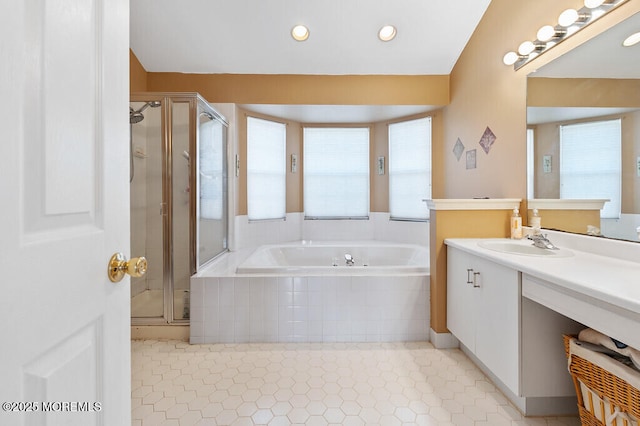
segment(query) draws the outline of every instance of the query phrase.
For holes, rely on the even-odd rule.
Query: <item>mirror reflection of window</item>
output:
[[[534,185],[535,179],[534,175],[535,167],[535,134],[534,129],[528,127],[527,132],[527,198],[531,199],[535,198],[535,190]]]
[[[621,207],[621,119],[598,121],[560,126],[560,199],[609,199],[600,213],[603,219],[620,219]]]

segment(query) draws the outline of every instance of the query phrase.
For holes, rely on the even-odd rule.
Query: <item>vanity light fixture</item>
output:
[[[515,64],[519,59],[524,58],[517,53],[513,51],[509,51],[511,52],[506,53],[503,58],[503,63],[506,65],[510,66]]]
[[[613,3],[613,1],[609,0],[584,0],[584,6],[591,9],[594,9],[604,5],[608,5]]]
[[[518,49],[518,53],[522,56],[527,56],[532,53],[535,49],[535,46],[533,42],[529,41],[525,41],[520,45]]]
[[[379,30],[378,35],[378,36],[380,40],[385,42],[390,41],[396,37],[397,31],[395,27],[391,25],[385,25]]]
[[[292,37],[297,41],[304,41],[308,39],[309,35],[309,31],[307,27],[303,25],[297,25],[292,28],[291,33]]]
[[[540,28],[536,34],[537,39],[533,41],[526,41],[520,44],[517,51],[510,51],[503,56],[503,63],[509,66],[513,65],[515,70],[517,70],[542,53],[550,49],[558,43],[580,30],[622,4],[631,0],[584,0],[584,7],[578,9],[568,9],[562,12],[559,16],[557,25],[546,25]]]
[[[566,29],[559,27],[555,27],[551,25],[545,25],[538,30],[537,35],[538,40],[543,42],[547,42],[560,39],[566,35]]]
[[[628,37],[622,43],[624,47],[630,47],[635,45],[636,44],[640,43],[640,32],[635,32],[637,33],[632,34]]]
[[[558,19],[558,24],[563,27],[568,28],[575,24],[581,24],[586,22],[590,19],[591,15],[588,11],[579,12],[575,9],[568,9],[561,13]]]

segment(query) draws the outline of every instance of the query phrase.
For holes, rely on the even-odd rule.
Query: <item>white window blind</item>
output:
[[[535,147],[535,136],[534,129],[528,127],[527,132],[527,199],[534,199],[535,197],[534,189],[535,189]]]
[[[286,217],[286,124],[249,117],[247,121],[247,204],[249,220],[282,219]]]
[[[211,120],[200,124],[199,131],[199,165],[200,173],[199,177],[200,189],[200,216],[204,219],[213,219],[218,220],[223,217],[224,209],[225,190],[224,185],[224,161],[225,145],[219,141],[223,141],[223,127],[222,123],[216,120]]]
[[[611,120],[560,126],[560,198],[565,199],[609,199],[601,212],[601,218],[619,218],[621,209],[621,120]]]
[[[303,165],[304,175],[304,204],[305,218],[367,218],[369,213],[369,128],[319,128],[305,127],[303,132],[304,142],[304,161]]]
[[[428,220],[428,210],[422,199],[431,199],[431,117],[391,124],[389,126],[389,206],[391,219]]]

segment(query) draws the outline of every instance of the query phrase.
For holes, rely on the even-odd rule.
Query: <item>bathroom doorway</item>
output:
[[[130,141],[131,253],[147,253],[148,270],[145,276],[131,279],[131,311],[132,325],[188,324],[190,315],[190,278],[201,265],[227,250],[228,221],[227,194],[227,124],[225,119],[197,93],[134,93],[130,100]]]

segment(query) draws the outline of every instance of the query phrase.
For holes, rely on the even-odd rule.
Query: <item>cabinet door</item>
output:
[[[473,260],[474,256],[460,250],[448,246],[447,252],[447,326],[449,330],[458,340],[473,352],[475,352],[475,339],[476,329],[474,291],[473,284],[468,283],[469,278],[473,279]]]
[[[519,394],[519,341],[520,319],[520,272],[480,258],[475,258],[474,269],[481,273],[476,278],[476,283],[479,287],[474,288],[477,296],[475,300],[477,305],[475,354],[497,377],[517,395]]]

